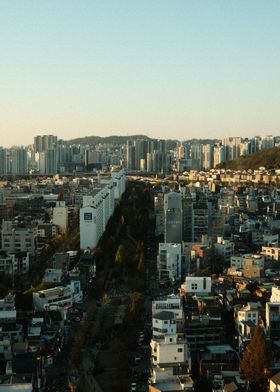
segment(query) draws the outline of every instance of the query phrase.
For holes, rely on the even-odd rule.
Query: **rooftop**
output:
[[[160,312],[154,315],[153,318],[159,319],[162,320],[173,320],[175,317],[174,313],[169,311],[164,311]]]

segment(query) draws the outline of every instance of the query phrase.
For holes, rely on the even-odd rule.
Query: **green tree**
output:
[[[263,392],[267,391],[267,386],[269,374],[269,354],[263,330],[260,326],[257,326],[255,330],[251,341],[248,347],[243,356],[243,358],[240,363],[240,370],[243,374],[249,384],[252,391],[259,392]]]

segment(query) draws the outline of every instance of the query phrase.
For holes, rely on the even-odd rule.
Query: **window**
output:
[[[192,283],[191,286],[192,291],[193,290],[197,290],[198,286],[197,283]]]
[[[84,220],[87,221],[92,221],[92,213],[84,213]]]
[[[179,353],[183,352],[183,349],[182,348],[178,348],[178,352],[181,352]]]
[[[169,341],[172,342],[173,342],[173,338],[169,338]]]

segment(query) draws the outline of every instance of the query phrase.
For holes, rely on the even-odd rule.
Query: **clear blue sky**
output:
[[[154,137],[187,139],[193,137],[222,137],[230,135],[280,134],[280,1],[240,0],[182,0],[126,0],[88,0],[0,0],[0,145],[23,144],[31,143],[35,134],[50,132],[64,139],[86,135],[100,135],[144,133]]]

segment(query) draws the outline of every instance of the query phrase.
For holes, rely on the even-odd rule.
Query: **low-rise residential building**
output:
[[[2,226],[2,240],[1,244],[2,250],[10,253],[25,252],[29,252],[33,257],[37,250],[37,239],[38,235],[36,226],[23,226],[13,225],[13,221],[3,221]]]
[[[239,350],[240,352],[246,348],[252,337],[255,329],[259,323],[259,312],[257,304],[249,304],[243,307],[237,311],[236,320],[236,326],[238,334],[239,339],[238,344],[239,342]]]
[[[45,273],[43,277],[43,282],[48,283],[61,283],[63,276],[63,270],[61,269],[49,268],[45,270]]]
[[[231,267],[237,269],[243,269],[246,261],[249,260],[253,260],[253,264],[255,265],[259,265],[262,268],[264,268],[265,262],[263,255],[247,253],[248,254],[235,255],[231,256],[230,261]]]
[[[280,248],[278,247],[269,247],[263,246],[262,249],[262,254],[267,258],[265,259],[279,261],[280,255]]]
[[[152,315],[154,315],[162,311],[166,311],[174,313],[176,320],[177,332],[183,333],[184,321],[184,316],[182,300],[179,295],[170,294],[172,295],[167,296],[166,299],[156,300],[152,302]]]
[[[185,281],[181,286],[180,290],[182,295],[195,295],[200,296],[209,295],[211,292],[211,288],[212,284],[211,281],[211,277],[199,277],[185,276]]]
[[[17,312],[15,306],[15,298],[13,294],[9,294],[4,298],[0,300],[0,341],[6,339],[13,342],[17,342],[22,341],[22,325],[17,323]]]
[[[175,243],[159,243],[158,266],[159,277],[160,281],[166,282],[167,281],[173,283],[180,281],[181,277],[182,261],[181,244]]]
[[[33,301],[34,309],[40,311],[59,309],[66,311],[66,312],[72,308],[73,304],[73,297],[70,287],[58,286],[53,288],[42,290],[33,293]]]
[[[243,271],[244,275],[244,277],[252,279],[253,278],[257,278],[255,279],[262,278],[264,275],[264,267],[260,264],[259,264],[258,260],[254,259],[255,258],[251,258],[245,260]]]
[[[214,250],[216,255],[220,257],[225,262],[229,262],[231,257],[234,253],[234,244],[232,241],[224,239],[225,238],[219,237],[217,239],[217,243],[214,244]]]
[[[5,252],[1,252],[0,255],[0,273],[13,274],[26,274],[29,270],[29,263],[30,265],[29,257],[29,253],[27,252],[20,252],[16,254],[8,254]]]
[[[159,311],[157,314],[156,309],[162,309],[157,300],[157,303],[153,303],[152,307],[154,311],[152,319],[152,328],[153,332],[152,336],[151,345],[152,363],[153,367],[150,390],[181,391],[179,390],[189,391],[193,391],[193,381],[189,375],[191,367],[191,357],[188,346],[185,340],[178,337],[177,330],[176,315],[173,311],[165,310]],[[167,302],[163,300],[163,306],[166,308]]]

